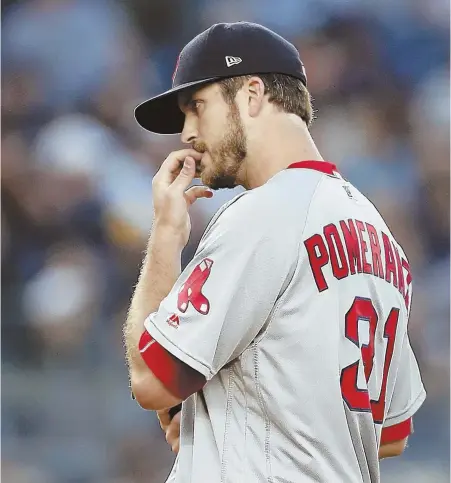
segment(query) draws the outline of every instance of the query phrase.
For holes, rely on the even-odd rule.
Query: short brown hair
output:
[[[272,102],[285,112],[294,114],[298,116],[305,122],[307,126],[311,125],[314,115],[311,96],[304,84],[298,79],[287,75],[275,73],[257,74],[262,80],[266,91],[269,95],[269,102]],[[234,101],[237,93],[245,81],[253,76],[250,75],[222,79],[218,81],[222,91],[225,101],[231,105]]]

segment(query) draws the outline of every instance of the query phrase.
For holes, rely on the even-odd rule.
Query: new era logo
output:
[[[230,67],[234,65],[238,64],[242,62],[242,59],[239,57],[230,56],[226,56],[225,59],[227,67]]]

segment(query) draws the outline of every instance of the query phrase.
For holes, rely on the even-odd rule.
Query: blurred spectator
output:
[[[3,33],[3,52],[5,61],[27,66],[39,76],[45,89],[45,101],[58,109],[70,107],[72,103],[88,98],[92,91],[121,69],[134,68],[133,61],[140,44],[127,17],[117,2],[103,0],[98,0],[94,2],[87,0],[26,0],[11,6],[5,18]]]

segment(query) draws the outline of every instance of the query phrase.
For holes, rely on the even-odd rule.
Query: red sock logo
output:
[[[204,315],[208,314],[210,307],[209,301],[202,292],[202,288],[210,274],[213,260],[205,257],[194,269],[180,289],[178,296],[178,308],[183,314],[188,308],[190,302],[192,304],[196,311]]]

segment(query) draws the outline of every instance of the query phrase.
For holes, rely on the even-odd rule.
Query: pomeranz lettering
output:
[[[385,279],[388,283],[392,283],[395,288],[398,288],[397,270],[393,250],[391,244],[391,242],[386,234],[382,232],[382,236],[384,248],[385,258],[385,266],[386,270],[385,271],[386,275]]]
[[[349,272],[348,263],[345,254],[343,246],[337,227],[333,224],[328,224],[324,229],[324,233],[329,251],[331,265],[334,277],[339,280],[344,278],[348,276]]]
[[[412,281],[411,271],[408,261],[401,257],[397,244],[384,232],[379,233],[373,225],[362,221],[349,219],[350,220],[341,220],[336,224],[330,223],[323,228],[322,233],[316,233],[303,242],[308,256],[313,277],[319,292],[329,289],[327,277],[330,273],[338,281],[351,275],[366,274],[374,276],[384,280],[398,290],[404,299],[407,309],[410,305],[410,288]],[[330,265],[330,272],[325,269]]]
[[[329,255],[323,239],[321,235],[316,234],[303,242],[305,246],[309,257],[310,264],[317,287],[319,292],[326,290],[328,286],[323,273],[322,268],[328,264],[329,260]]]
[[[402,268],[406,270],[407,274],[406,279],[406,288],[407,286],[406,292],[404,298],[407,309],[410,310],[410,294],[411,290],[412,276],[410,268],[408,261],[403,258],[402,261]]]
[[[406,295],[405,290],[405,284],[404,280],[402,263],[398,248],[397,248],[393,242],[392,243],[395,255],[398,277],[398,290],[403,297],[404,299]]]
[[[367,274],[372,274],[372,271],[371,266],[368,262],[366,258],[366,254],[368,251],[367,244],[365,240],[363,238],[363,233],[365,230],[365,224],[361,221],[356,219],[355,223],[356,223],[359,240],[361,249],[362,262],[363,266],[363,272]]]
[[[377,233],[375,227],[367,222],[366,224],[367,230],[369,237],[370,245],[372,254],[373,266],[373,274],[381,278],[384,278],[384,275],[382,267],[381,256],[381,251]]]
[[[342,232],[344,236],[345,245],[347,250],[349,263],[349,267],[351,274],[355,274],[357,269],[357,273],[362,273],[362,266],[360,254],[360,247],[355,225],[352,219],[348,219],[348,226],[344,220],[340,221],[340,227]]]

